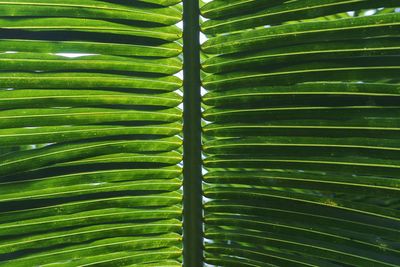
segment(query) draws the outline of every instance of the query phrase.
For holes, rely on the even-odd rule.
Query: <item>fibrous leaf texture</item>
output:
[[[181,102],[181,80],[175,74],[182,70],[180,39],[183,31],[174,24],[182,20],[178,0],[154,1],[37,0],[33,1],[18,0],[14,1],[0,1],[0,161],[0,266],[181,266],[182,245],[181,163],[182,159],[181,147],[182,111],[177,107]]]
[[[338,267],[398,267],[400,263],[400,6],[399,0],[217,0],[201,2],[201,29],[184,27],[191,37],[201,32],[207,39],[201,46],[201,67],[183,63],[183,51],[190,43],[182,40],[182,0],[2,0],[0,8],[0,266],[20,267],[41,266],[91,266],[189,267],[210,266],[236,267],[293,266]],[[203,169],[203,195],[197,194],[204,216],[189,217],[203,223],[204,232],[184,233],[203,237],[204,261],[195,266],[187,266],[182,257],[196,252],[185,250],[182,232],[188,207],[183,207],[182,196],[190,196],[188,180],[182,173],[185,161],[183,144],[186,139],[182,130],[185,125],[185,134],[202,135],[202,152],[203,162],[193,162],[186,168]],[[181,105],[188,92],[202,104],[201,133],[191,131],[182,120],[183,112],[195,107]],[[199,80],[182,87],[182,72],[201,74],[204,94],[200,99]]]
[[[208,19],[202,25],[202,30],[209,38],[203,45],[203,85],[208,92],[203,98],[205,125],[204,129],[205,177],[205,260],[209,265],[224,266],[398,266],[400,262],[400,149],[400,41],[400,17],[398,1],[299,0],[295,1],[230,1],[216,0],[202,6],[202,15]]]

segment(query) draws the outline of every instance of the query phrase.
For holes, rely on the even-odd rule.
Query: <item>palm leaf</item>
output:
[[[0,266],[191,266],[237,266],[370,266],[397,267],[400,261],[400,78],[400,16],[398,0],[270,0],[214,0],[210,1],[150,0],[125,1],[115,0],[0,0]],[[199,30],[207,37],[200,49]],[[206,93],[200,98],[200,80]],[[181,70],[185,75],[185,84],[180,77]],[[181,106],[185,102],[184,119]]]

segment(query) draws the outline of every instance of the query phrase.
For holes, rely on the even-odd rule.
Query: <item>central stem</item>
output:
[[[199,4],[199,0],[183,0],[183,44],[184,66],[183,70],[184,76],[184,114],[183,139],[184,163],[183,172],[184,176],[183,181],[183,203],[184,207],[183,216],[183,239],[183,254],[184,266],[191,267],[199,267],[203,266],[203,220],[202,197],[202,179],[201,134],[202,130],[201,123],[201,108],[200,55],[200,42],[199,38],[200,30],[199,21],[200,15]]]

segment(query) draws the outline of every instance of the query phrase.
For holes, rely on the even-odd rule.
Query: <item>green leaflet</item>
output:
[[[176,234],[170,234],[168,235],[164,235],[152,237],[120,238],[113,238],[93,242],[88,246],[74,246],[58,251],[57,250],[46,253],[41,253],[29,257],[25,257],[15,260],[6,262],[5,266],[23,266],[27,261],[34,264],[42,264],[57,263],[65,266],[65,261],[63,264],[63,260],[66,256],[72,258],[74,266],[85,266],[85,264],[96,262],[100,267],[103,262],[108,262],[119,261],[123,258],[132,258],[138,262],[146,262],[146,258],[150,255],[159,253],[163,255],[162,259],[174,257],[178,256],[180,251],[177,249],[173,249],[173,244],[177,244],[181,238]],[[170,246],[171,248],[154,252],[150,249],[158,249],[167,247]],[[136,254],[131,252],[137,250]],[[90,255],[100,255],[98,256],[94,256],[90,257]],[[151,251],[146,252],[146,249]],[[161,257],[154,257],[159,259]],[[142,252],[139,250],[145,250]]]
[[[0,51],[4,52],[9,51],[35,52],[46,53],[82,53],[111,55],[126,56],[138,56],[161,57],[171,57],[178,56],[182,49],[180,45],[176,43],[171,43],[163,44],[158,46],[142,45],[98,42],[78,41],[57,41],[39,40],[17,39],[0,39]]]
[[[117,185],[121,182],[133,181],[146,182],[146,180],[150,180],[156,177],[161,181],[161,179],[171,179],[177,177],[181,174],[181,169],[175,166],[155,169],[156,167],[139,168],[107,170],[105,171],[100,170],[94,171],[78,172],[70,174],[42,177],[28,180],[8,181],[1,184],[5,194],[25,194],[25,192],[19,192],[18,187],[24,186],[27,191],[38,191],[42,190],[43,192],[48,189],[57,189],[58,187],[65,186],[63,187],[78,185],[101,185],[99,184]],[[153,165],[161,165],[162,161],[159,161]],[[158,157],[165,156],[167,155],[162,154]],[[29,196],[30,192],[25,195]]]
[[[137,163],[139,167],[141,163],[145,163],[149,167],[153,165],[157,166],[176,165],[168,171],[175,172],[175,176],[180,174],[181,169],[179,166],[175,166],[182,160],[182,156],[179,152],[175,151],[168,152],[146,155],[147,154],[129,153],[119,153],[108,155],[89,158],[70,162],[58,164],[57,167],[70,166],[89,165],[113,163]],[[165,169],[160,169],[161,172]],[[152,171],[151,169],[148,170]],[[134,166],[134,164],[131,165]]]
[[[290,46],[276,48],[265,51],[245,54],[240,57],[233,55],[224,55],[211,58],[202,63],[204,71],[211,73],[217,73],[251,68],[255,69],[267,66],[292,64],[312,61],[342,58],[344,60],[352,57],[359,58],[371,56],[397,56],[399,51],[398,40],[389,38],[379,38],[372,40],[337,41],[326,43],[325,42]]]
[[[175,218],[179,218],[180,214],[179,207],[175,206],[167,208],[160,208],[153,210],[148,210],[120,208],[101,209],[81,212],[67,215],[52,216],[46,217],[7,223],[2,224],[0,235],[5,236],[9,235],[12,236],[16,236],[22,233],[26,234],[29,233],[37,233],[44,232],[50,229],[55,230],[70,227],[86,226],[87,225],[107,223],[116,223],[133,220],[158,220]]]
[[[144,181],[122,182],[114,184],[113,183],[89,184],[67,186],[63,186],[62,189],[58,188],[50,188],[39,190],[26,191],[22,193],[14,193],[7,195],[0,199],[0,202],[28,201],[37,200],[56,198],[78,197],[83,196],[91,196],[108,193],[131,192],[142,191],[171,191],[178,190],[181,185],[180,180],[176,179],[170,181],[160,180]]]
[[[96,90],[42,90],[38,89],[36,90],[20,90],[0,91],[0,108],[16,108],[33,107],[37,108],[52,107],[79,107],[115,105],[160,107],[173,107],[178,106],[181,101],[181,96],[175,93],[151,94],[137,94],[117,92]]]
[[[254,169],[258,168],[265,169],[288,169],[297,170],[295,169],[314,171],[337,171],[345,174],[364,175],[380,175],[392,177],[398,174],[400,168],[399,166],[400,160],[386,159],[362,157],[357,155],[353,156],[344,153],[332,152],[330,156],[324,154],[316,158],[311,155],[325,150],[317,149],[301,154],[298,149],[286,149],[282,156],[279,152],[274,155],[263,155],[260,157],[252,156],[252,157],[240,155],[236,156],[218,156],[209,157],[205,162],[205,166],[209,168],[233,168],[239,164],[244,168]],[[301,155],[295,156],[290,156],[298,152]],[[271,151],[275,153],[278,149]],[[285,151],[288,155],[285,156]]]
[[[212,183],[231,184],[245,184],[259,186],[283,187],[288,188],[311,189],[319,189],[326,192],[341,192],[345,193],[349,190],[362,194],[373,194],[377,192],[394,196],[398,193],[399,185],[397,180],[389,178],[383,178],[375,176],[366,176],[354,177],[347,175],[340,176],[334,173],[308,172],[299,173],[295,171],[288,170],[278,171],[279,170],[272,171],[267,170],[263,171],[248,171],[247,175],[236,171],[226,172],[209,172],[205,177],[205,181]]]
[[[293,107],[271,108],[250,109],[238,110],[228,110],[210,109],[205,115],[205,119],[231,123],[235,121],[237,122],[256,121],[257,119],[280,120],[289,120],[293,119],[302,120],[330,120],[334,121],[337,117],[337,112],[341,112],[349,120],[358,121],[358,120],[362,121],[364,117],[370,117],[374,115],[378,118],[386,119],[387,127],[390,128],[398,128],[398,116],[400,111],[399,107],[393,106],[386,107],[384,106],[355,106],[333,107],[326,107],[316,106],[314,107]]]
[[[1,84],[8,84],[8,88],[25,89],[39,88],[58,89],[75,89],[80,88],[84,89],[97,88],[103,89],[108,88],[118,88],[141,89],[172,91],[178,89],[181,85],[181,80],[178,78],[173,76],[169,77],[153,78],[139,77],[123,75],[102,74],[94,73],[42,73],[0,73],[0,80]],[[72,75],[75,79],[70,79]]]
[[[253,201],[252,207],[262,207],[267,203],[269,208],[275,207],[277,203],[282,202],[282,209],[286,209],[287,205],[303,207],[307,207],[316,211],[320,210],[321,214],[328,211],[346,214],[351,218],[354,216],[360,220],[360,218],[367,218],[368,222],[364,224],[369,224],[374,221],[379,222],[378,226],[383,228],[398,225],[399,221],[398,216],[398,211],[390,208],[382,208],[376,205],[353,202],[339,199],[335,200],[328,196],[322,196],[306,191],[275,190],[272,188],[253,188],[252,192],[244,190],[247,186],[240,186],[232,187],[228,184],[223,186],[212,186],[204,192],[206,196],[212,198],[228,198],[232,199],[233,204],[248,204]]]
[[[399,29],[399,20],[400,14],[396,13],[381,15],[320,22],[312,22],[278,26],[222,36],[215,37],[204,43],[202,47],[206,53],[230,53],[239,52],[257,49],[266,49],[280,46],[283,42],[286,45],[309,43],[319,41],[349,40],[377,36],[396,35]]]
[[[352,254],[346,251],[337,251],[323,247],[320,241],[317,245],[312,244],[302,243],[303,239],[288,238],[286,235],[270,234],[266,237],[262,236],[263,232],[248,232],[242,230],[244,234],[238,234],[237,239],[244,243],[252,243],[259,247],[267,246],[268,243],[280,248],[281,249],[285,249],[294,252],[302,251],[304,255],[311,256],[318,255],[318,258],[326,259],[347,264],[378,264],[382,266],[396,266],[395,257],[388,259],[376,260],[365,257]],[[205,235],[209,238],[218,238],[227,239],[235,235],[233,231],[227,231],[223,233],[219,233],[211,232],[210,235]],[[392,261],[392,263],[385,263],[385,261]],[[370,256],[380,255],[376,252],[375,255]]]
[[[380,83],[354,83],[332,82],[311,82],[307,83],[300,83],[290,86],[265,86],[245,88],[233,90],[217,91],[208,92],[203,98],[204,103],[211,106],[215,106],[234,107],[252,105],[253,107],[265,105],[266,100],[270,106],[275,106],[284,105],[285,100],[295,98],[299,104],[304,103],[303,105],[317,101],[321,103],[339,106],[344,106],[359,99],[359,103],[366,103],[367,99],[372,99],[383,103],[390,102],[389,99],[396,99],[400,94],[400,86],[396,84]],[[340,99],[340,101],[333,102],[330,98]]]
[[[364,65],[361,59],[359,64],[355,63],[347,66],[324,61],[320,64],[303,64],[296,66],[274,70],[268,73],[260,72],[239,72],[235,73],[211,75],[204,78],[204,87],[210,90],[237,89],[244,86],[277,85],[290,85],[299,82],[312,82],[321,80],[319,77],[323,76],[322,81],[333,81],[342,80],[346,82],[351,82],[361,80],[368,82],[372,82],[376,80],[385,79],[391,80],[396,78],[400,70],[400,66],[392,65],[387,61],[388,65],[380,64],[373,65],[368,63]]]
[[[44,147],[40,149],[29,151],[16,152],[11,155],[7,155],[2,158],[0,173],[1,175],[5,175],[40,167],[57,163],[81,159],[87,157],[91,157],[122,152],[162,152],[178,148],[181,144],[181,140],[177,137],[172,137],[156,140],[125,140],[88,142],[84,144],[63,144]]]
[[[400,130],[400,120],[392,117],[388,118],[378,117],[365,119],[364,118],[350,119],[345,121],[324,119],[282,120],[271,119],[268,123],[255,124],[245,123],[240,123],[236,124],[226,122],[222,125],[216,124],[209,124],[204,129],[205,133],[219,137],[233,137],[238,135],[251,136],[268,136],[273,135],[290,136],[292,133],[301,136],[353,137],[358,136],[373,137],[377,138],[383,135],[389,138],[395,138]]]
[[[263,207],[256,202],[254,206],[249,202],[237,200],[233,201],[221,200],[208,203],[207,208],[210,214],[214,213],[218,215],[226,214],[231,215],[239,211],[244,217],[249,216],[255,216],[268,222],[277,222],[290,224],[311,229],[323,229],[328,232],[334,233],[349,237],[358,235],[360,240],[374,244],[383,244],[388,243],[395,245],[398,240],[398,229],[396,221],[376,217],[354,212],[350,209],[339,209],[329,206],[327,207],[314,205],[313,203],[288,201],[279,203],[279,198],[276,202],[272,198],[268,203],[268,207]],[[375,234],[379,234],[382,240],[376,240]],[[313,218],[309,223],[306,218]],[[334,202],[329,203],[334,204]]]
[[[31,128],[9,128],[0,130],[0,146],[11,146],[17,142],[22,145],[29,144],[50,143],[74,141],[84,139],[107,137],[116,136],[161,135],[169,136],[180,133],[180,123],[174,123],[172,124],[166,124],[147,126],[138,126],[134,127],[120,126],[72,126],[74,127],[66,126],[48,126],[30,129]]]
[[[68,125],[72,124],[79,125],[105,123],[109,123],[114,121],[121,122],[153,122],[155,123],[162,122],[166,123],[179,121],[181,117],[180,111],[176,108],[166,110],[162,112],[150,111],[108,109],[94,108],[56,108],[54,109],[20,109],[1,111],[0,116],[1,120],[0,124],[4,130],[4,128],[29,127],[63,125]]]
[[[216,0],[208,3],[201,8],[201,14],[207,18],[216,19],[223,17],[227,17],[237,15],[243,13],[250,12],[256,9],[266,7],[277,5],[286,1],[284,0],[274,0],[266,2],[262,2],[254,0],[237,0],[229,1],[229,5],[223,0]]]
[[[383,138],[379,140],[371,138],[348,138],[344,140],[337,138],[299,137],[293,137],[289,139],[286,137],[274,136],[270,136],[266,138],[261,137],[257,138],[226,139],[215,141],[211,141],[204,147],[204,151],[212,154],[216,153],[227,154],[243,154],[251,152],[255,154],[264,154],[271,153],[275,148],[284,147],[287,149],[294,148],[292,149],[298,148],[304,151],[308,149],[311,150],[323,147],[325,148],[327,154],[332,153],[327,151],[337,151],[338,154],[343,153],[347,150],[351,150],[353,155],[369,153],[374,153],[375,157],[381,155],[379,151],[380,149],[386,157],[397,154],[397,151],[400,151],[400,143],[398,140],[386,139]],[[374,152],[368,152],[363,150],[373,150]],[[318,155],[325,155],[323,152]]]
[[[391,0],[377,2],[373,0],[310,0],[301,0],[299,1],[290,1],[283,4],[265,8],[260,11],[260,7],[266,6],[266,4],[257,4],[260,6],[253,4],[252,9],[253,13],[246,15],[242,15],[227,19],[217,20],[210,20],[202,24],[202,31],[207,34],[214,34],[226,32],[233,32],[238,30],[260,26],[277,24],[282,22],[319,17],[344,12],[351,10],[357,10],[361,8],[368,9],[378,8],[384,6],[390,7],[391,6],[397,7],[399,2]],[[238,9],[239,14],[244,14],[242,10]],[[279,1],[271,1],[272,3]]]
[[[41,17],[45,16],[60,17],[66,16],[70,17],[87,18],[118,19],[123,19],[127,20],[152,22],[166,24],[173,24],[179,21],[181,17],[181,15],[179,11],[173,8],[137,8],[130,6],[113,4],[105,2],[99,2],[91,0],[80,1],[74,0],[60,0],[56,1],[42,0],[29,1],[25,0],[5,0],[0,2],[0,6],[2,6],[0,14],[2,16],[14,16],[18,17],[33,16]]]
[[[45,248],[61,244],[66,242],[70,244],[77,244],[96,239],[114,237],[112,238],[136,235],[161,234],[168,232],[178,232],[180,229],[180,222],[177,220],[169,220],[167,221],[158,221],[154,223],[136,224],[112,224],[84,227],[73,230],[61,231],[30,236],[27,238],[18,238],[6,243],[0,243],[0,254],[35,248]]]
[[[267,236],[271,236],[275,237],[281,234],[281,238],[286,240],[293,239],[302,239],[306,242],[313,243],[314,245],[327,247],[332,250],[340,251],[340,247],[345,248],[349,251],[351,251],[355,254],[363,254],[368,257],[368,253],[374,254],[378,254],[382,253],[381,248],[378,244],[374,245],[363,242],[354,241],[347,237],[340,235],[347,232],[337,232],[327,233],[326,230],[321,229],[316,226],[316,228],[310,229],[304,225],[300,226],[292,226],[290,223],[282,221],[278,222],[273,221],[260,217],[243,216],[241,219],[233,215],[220,215],[206,219],[210,225],[210,228],[213,228],[224,219],[229,221],[227,224],[232,227],[248,227],[258,231],[262,231]],[[389,248],[387,248],[388,252],[385,256],[390,258],[390,254],[396,255],[396,251]],[[346,251],[341,251],[342,253]]]
[[[79,200],[52,205],[45,206],[37,208],[27,208],[18,210],[2,211],[1,222],[13,222],[21,220],[46,217],[47,216],[53,216],[73,214],[75,213],[87,211],[93,211],[108,208],[131,208],[146,207],[151,210],[161,206],[170,206],[179,204],[181,201],[181,194],[177,192],[168,192],[170,193],[153,194],[134,196],[110,197],[86,200]]]
[[[89,32],[98,33],[117,34],[130,36],[154,38],[169,41],[173,41],[179,39],[181,36],[181,31],[176,26],[152,27],[137,27],[121,24],[108,22],[100,20],[79,19],[71,18],[38,18],[34,19],[30,19],[0,20],[0,29],[7,30],[19,30],[37,32],[44,31]]]
[[[88,72],[93,71],[114,72],[112,71],[131,72],[140,72],[166,74],[173,74],[177,72],[181,69],[182,65],[181,61],[175,58],[157,59],[144,59],[140,58],[94,55],[71,59],[61,56],[42,53],[6,53],[0,54],[0,70],[19,71],[33,71],[37,70],[56,71],[60,72],[65,71],[86,71]]]

